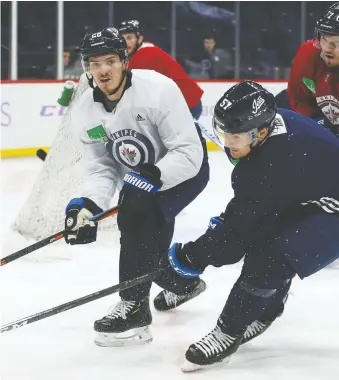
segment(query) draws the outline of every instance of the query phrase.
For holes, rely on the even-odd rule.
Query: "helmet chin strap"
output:
[[[257,127],[256,129],[249,132],[252,140],[250,147],[252,151],[253,146],[258,140],[259,135],[259,131]],[[269,125],[265,128],[268,128],[268,132],[266,136],[260,142],[259,146],[260,146],[266,142],[271,132],[273,131],[274,127],[274,120],[275,120],[274,118],[270,125]]]
[[[143,40],[140,42],[137,42],[135,47],[132,52],[131,51],[130,57],[133,56],[143,43]],[[140,37],[139,35],[138,40],[139,41]]]
[[[92,76],[93,75],[89,75],[87,72],[85,73],[90,87],[94,89],[94,80]]]

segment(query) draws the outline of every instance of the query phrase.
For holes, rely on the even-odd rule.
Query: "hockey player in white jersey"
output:
[[[83,193],[69,202],[66,208],[65,228],[70,231],[65,241],[70,244],[84,244],[96,241],[97,227],[88,221],[91,216],[107,209],[115,192],[120,189],[119,198],[118,226],[121,233],[121,241],[119,276],[120,282],[134,278],[157,269],[161,255],[166,255],[172,238],[175,216],[180,212],[202,192],[209,180],[209,169],[205,141],[200,139],[188,107],[180,90],[172,80],[154,71],[148,70],[128,70],[128,54],[125,40],[114,27],[85,36],[81,48],[82,60],[91,88],[84,93],[75,106],[72,119],[72,127],[82,144],[85,175]],[[152,321],[149,303],[151,282],[120,292],[121,300],[108,314],[93,324],[97,333],[96,344],[103,346],[115,346],[150,342],[152,338],[149,327]],[[183,279],[169,267],[155,282],[164,289],[154,300],[155,309],[162,311],[172,309],[200,294],[207,287],[201,279]],[[128,332],[127,337],[120,339],[119,333]]]

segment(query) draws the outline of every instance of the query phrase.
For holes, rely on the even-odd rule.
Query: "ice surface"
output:
[[[327,269],[304,281],[294,280],[284,315],[262,336],[242,347],[233,357],[229,364],[193,374],[182,374],[180,368],[186,350],[191,343],[199,339],[213,328],[230,290],[242,267],[238,264],[219,269],[209,268],[203,276],[209,287],[204,294],[174,311],[163,313],[153,311],[152,331],[154,342],[146,346],[118,348],[101,348],[94,344],[93,322],[104,315],[109,307],[119,299],[116,294],[1,335],[0,373],[2,380],[121,380],[129,379],[156,380],[183,379],[188,377],[212,380],[285,380],[289,379],[308,380],[316,379],[337,380],[339,376],[339,270]],[[70,247],[62,242],[50,249],[51,255],[57,250],[60,258],[37,262],[30,257],[22,258],[1,268],[0,284],[1,325],[118,283],[118,248],[113,245],[106,247],[100,244],[77,247]],[[184,242],[197,237],[206,229],[210,216],[219,214],[232,196],[230,184],[230,173],[232,168],[222,152],[210,152],[211,180],[205,192],[179,216],[176,225],[175,240]],[[42,165],[37,158],[1,160],[1,236],[4,244],[1,256],[5,256],[31,243],[15,235],[8,235],[8,228],[25,200]],[[160,289],[154,285],[151,293],[152,299]]]

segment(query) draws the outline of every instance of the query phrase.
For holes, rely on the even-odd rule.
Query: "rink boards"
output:
[[[62,90],[64,81],[2,81],[2,88],[1,113],[1,157],[29,156],[35,155],[37,148],[43,148],[47,150],[52,143],[67,108],[58,105],[57,100]],[[202,99],[203,105],[203,111],[200,121],[206,128],[210,128],[214,105],[224,92],[236,82],[232,81],[203,81],[198,83],[204,89],[204,94]],[[263,82],[259,82],[275,95],[287,87],[287,82]],[[208,144],[209,151],[217,149],[212,142]]]

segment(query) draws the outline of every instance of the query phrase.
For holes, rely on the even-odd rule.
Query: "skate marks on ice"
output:
[[[198,340],[213,328],[226,296],[240,269],[239,265],[228,268],[207,270],[205,278],[209,288],[200,296],[175,310],[167,312],[156,312],[152,306],[153,317],[152,332],[154,340],[151,344],[137,347],[99,347],[94,344],[93,322],[107,310],[107,306],[116,302],[119,297],[109,297],[15,331],[3,335],[1,340],[2,350],[2,374],[5,378],[19,380],[58,380],[62,378],[76,380],[109,379],[121,377],[125,379],[146,378],[150,380],[170,380],[184,378],[181,369],[185,359],[185,353],[190,344]],[[275,322],[269,330],[255,340],[241,347],[229,363],[192,373],[196,379],[222,380],[226,378],[240,380],[285,380],[289,378],[301,380],[317,379],[336,380],[339,368],[339,332],[333,328],[336,324],[337,313],[329,308],[329,293],[324,290],[328,287],[333,288],[336,278],[331,279],[326,275],[307,282],[297,281],[294,291],[295,295],[289,299],[284,315]],[[13,285],[11,296],[14,302],[11,307],[10,298],[6,299],[7,310],[6,322],[31,312],[51,305],[90,292],[95,288],[106,287],[110,271],[97,264],[93,265],[90,255],[84,255],[81,261],[77,259],[69,267],[60,262],[55,266],[39,264],[39,269],[27,271],[31,266],[15,265],[16,278],[26,279],[24,288],[10,276],[6,276],[6,282]],[[152,300],[160,289],[154,286],[152,290]],[[93,270],[98,277],[93,278]]]
[[[136,347],[106,348],[99,347],[94,344],[93,324],[119,297],[111,296],[67,312],[2,335],[0,340],[1,350],[1,375],[4,380],[94,380],[131,379],[163,380],[186,379],[188,375],[200,380],[284,380],[288,379],[309,380],[337,380],[339,371],[339,331],[338,326],[339,304],[339,279],[337,270],[326,270],[308,280],[293,282],[292,289],[294,296],[290,297],[284,314],[262,336],[243,346],[232,357],[230,363],[189,374],[182,374],[181,369],[188,347],[212,330],[228,295],[241,270],[241,265],[235,265],[228,268],[208,269],[203,277],[207,284],[207,290],[198,297],[174,311],[156,312],[152,306],[153,320],[151,327],[154,340],[151,344]],[[112,285],[118,277],[118,251],[91,245],[71,251],[71,259],[39,263],[19,260],[10,267],[1,269],[0,284],[2,325],[11,321]],[[176,240],[188,241],[204,231],[210,216],[217,214],[226,201],[214,196],[219,193],[226,194],[219,189],[230,185],[227,172],[219,185],[215,183],[219,171],[224,169],[223,154],[211,154],[211,181],[206,190],[201,196],[201,203],[210,205],[198,210],[200,199],[177,223]],[[4,190],[8,197],[3,202],[6,222],[14,219],[25,199],[24,191],[29,192],[32,180],[28,178],[26,189],[23,183],[23,175],[19,174],[20,178],[19,184],[10,188],[10,177]],[[152,286],[151,301],[160,290],[157,286]],[[42,161],[35,159],[38,172]],[[23,160],[17,160],[19,170],[23,164]],[[10,173],[17,169],[9,165]],[[10,225],[1,223],[2,228]],[[13,174],[13,182],[17,177]]]

